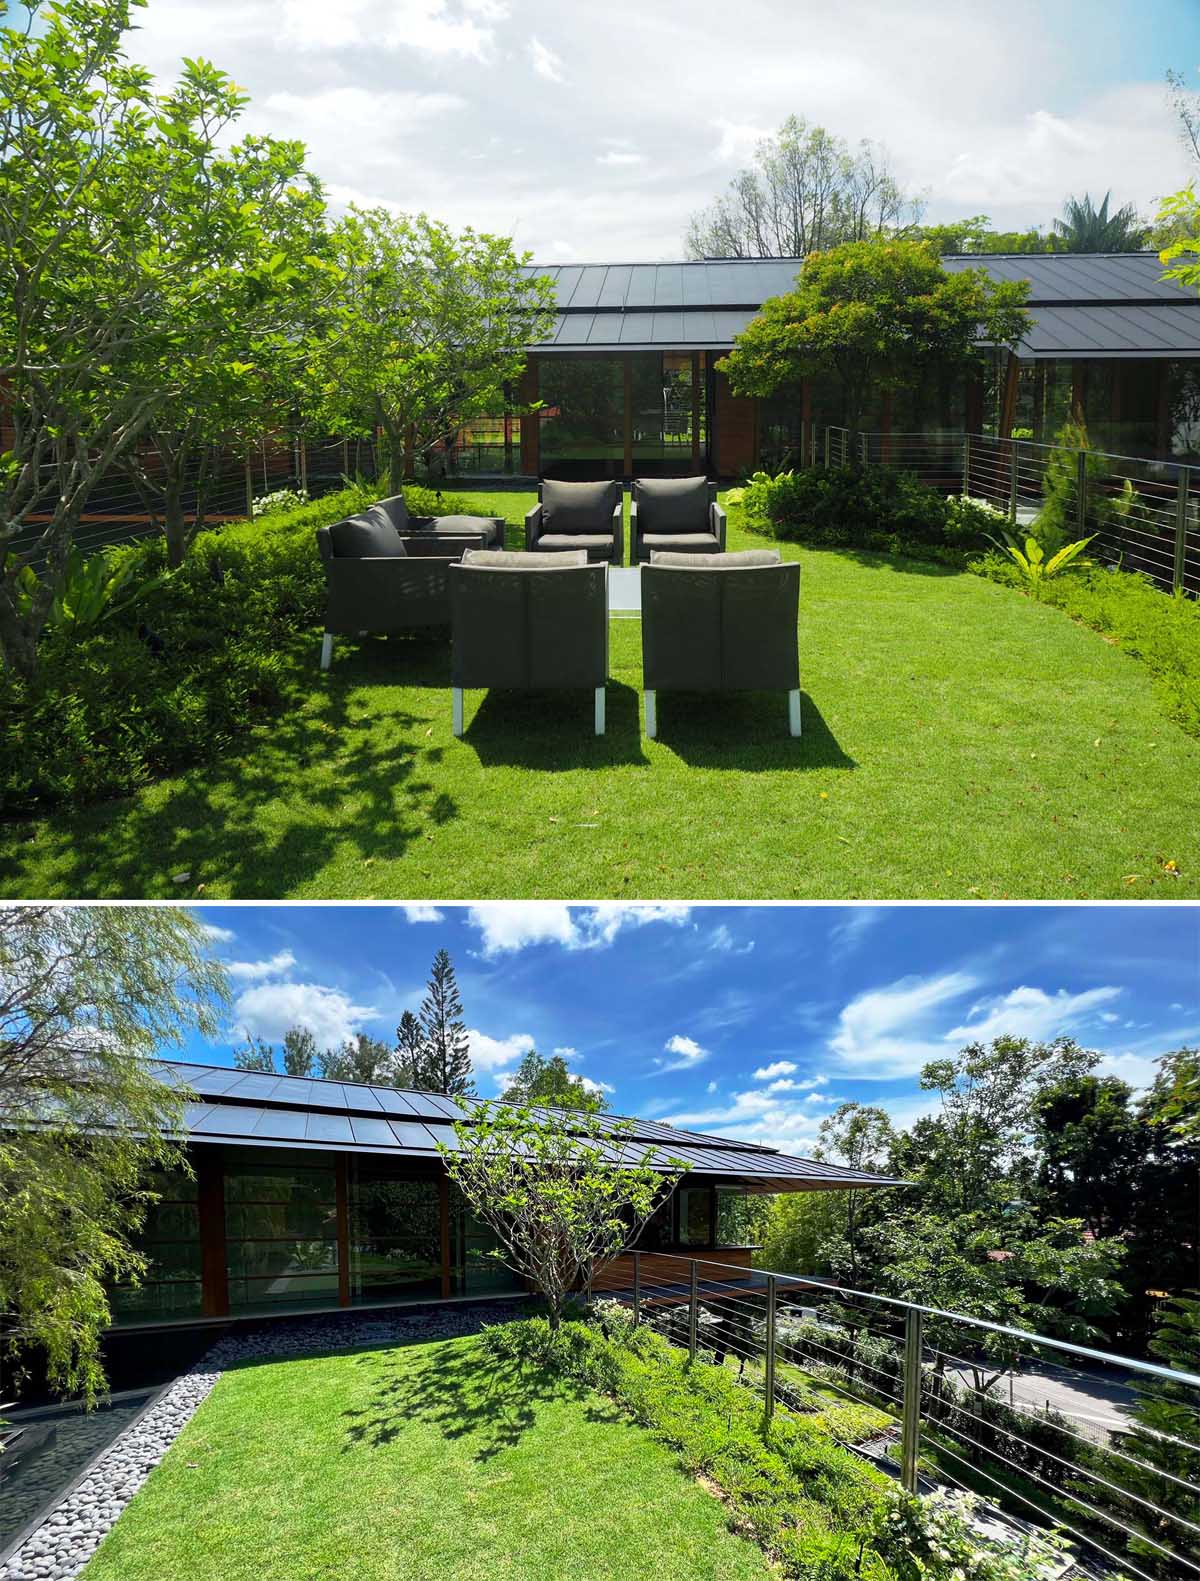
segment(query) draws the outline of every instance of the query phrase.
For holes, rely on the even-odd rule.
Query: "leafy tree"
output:
[[[434,958],[426,996],[421,1006],[420,1025],[425,1047],[427,1090],[458,1096],[473,1091],[469,1045],[461,1001],[451,960],[446,949],[439,949]]]
[[[1038,1161],[1035,1185],[1036,1199],[1049,1205],[1051,1212],[1080,1220],[1095,1236],[1123,1235],[1130,1226],[1145,1163],[1148,1135],[1132,1104],[1132,1088],[1117,1078],[1073,1073],[1045,1086],[1033,1097],[1033,1152]]]
[[[978,215],[967,219],[939,224],[921,224],[909,233],[912,239],[927,242],[940,254],[1039,254],[1060,250],[1055,235],[1044,233],[1035,227],[1025,231],[1001,232],[993,230],[988,215]]]
[[[1098,209],[1088,193],[1081,199],[1073,197],[1067,199],[1062,216],[1054,220],[1053,229],[1064,251],[1081,253],[1085,252],[1112,253],[1141,251],[1146,245],[1147,228],[1138,215],[1135,205],[1128,204],[1109,214],[1110,193],[1106,193]]]
[[[675,1187],[683,1168],[655,1167],[656,1151],[634,1143],[629,1125],[601,1125],[595,1115],[577,1112],[568,1117],[499,1104],[481,1104],[469,1120],[455,1122],[456,1149],[438,1144],[447,1171],[475,1214],[493,1230],[503,1247],[502,1260],[545,1300],[551,1329],[557,1329],[570,1293],[590,1281],[594,1267],[610,1260],[635,1238],[660,1201]]]
[[[397,1030],[397,1043],[395,1052],[397,1079],[400,1085],[419,1090],[427,1087],[429,1058],[428,1048],[420,1021],[414,1013],[406,1009],[402,1014]]]
[[[276,1073],[276,1068],[273,1047],[258,1036],[250,1035],[245,1043],[235,1048],[233,1053],[234,1065],[238,1070]]]
[[[844,243],[893,234],[916,221],[920,204],[904,193],[889,168],[885,151],[866,140],[852,150],[846,141],[794,115],[785,120],[778,134],[759,143],[751,166],[738,172],[724,196],[690,221],[686,241],[688,256],[754,258],[800,257]]]
[[[313,1034],[306,1028],[295,1026],[285,1031],[282,1048],[284,1071],[288,1076],[310,1077],[319,1065],[319,1055]]]
[[[1030,322],[1022,305],[1029,291],[1025,282],[992,282],[980,267],[947,273],[930,245],[907,241],[862,241],[811,254],[793,291],[767,301],[759,314],[736,339],[733,351],[717,365],[738,395],[765,397],[796,391],[805,376],[830,375],[841,384],[845,421],[854,440],[871,392],[913,386],[929,375],[965,371],[979,359],[976,341],[1015,346]]]
[[[187,61],[175,89],[156,93],[149,70],[126,62],[121,45],[135,0],[33,0],[25,29],[0,26],[0,378],[13,428],[12,448],[0,456],[0,654],[27,677],[36,670],[38,638],[59,593],[77,524],[99,482],[131,452],[157,413],[227,355],[229,303],[274,290],[274,242],[264,233],[256,205],[238,203],[217,155],[245,101],[227,77],[205,61]],[[12,542],[32,525],[37,536],[18,554]]]
[[[555,1055],[548,1059],[531,1050],[525,1055],[499,1100],[506,1104],[525,1106],[542,1105],[562,1109],[595,1112],[607,1110],[609,1106],[602,1092],[587,1087],[581,1077],[571,1072],[563,1056]]]
[[[105,1286],[143,1276],[147,1262],[130,1244],[155,1196],[145,1185],[148,1170],[187,1167],[181,1145],[184,1089],[156,1080],[150,1060],[194,1031],[213,1037],[228,996],[223,970],[210,956],[200,921],[185,908],[19,906],[0,911],[0,1105],[6,1120],[0,1135],[0,1308],[4,1313],[2,1352],[16,1368],[32,1350],[44,1353],[51,1388],[93,1401],[105,1385],[100,1340],[111,1319]]]
[[[1154,242],[1160,249],[1160,260],[1165,266],[1163,277],[1200,291],[1200,199],[1193,185],[1165,199],[1159,210]]]
[[[321,1075],[326,1078],[362,1084],[394,1085],[396,1076],[394,1051],[384,1042],[359,1032],[343,1043],[339,1049],[326,1049],[317,1057]]]
[[[325,334],[310,348],[309,413],[336,431],[368,435],[383,430],[393,486],[411,471],[411,458],[450,437],[471,418],[500,411],[525,365],[525,347],[550,333],[554,297],[548,279],[527,269],[528,256],[515,254],[509,240],[468,229],[459,234],[425,216],[395,216],[383,209],[352,209],[332,232],[332,247],[340,275],[339,299]]]
[[[815,1153],[818,1158],[839,1163],[856,1170],[877,1171],[885,1168],[895,1139],[895,1132],[885,1111],[878,1107],[849,1102],[842,1104],[822,1121],[818,1133],[819,1141]],[[859,1273],[859,1212],[862,1199],[871,1193],[851,1190],[828,1193],[836,1201],[830,1205],[836,1230],[831,1226],[830,1232],[844,1235],[848,1253],[848,1274],[851,1285],[856,1286]]]

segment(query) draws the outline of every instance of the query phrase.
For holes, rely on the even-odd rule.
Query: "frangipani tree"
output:
[[[656,1165],[656,1150],[634,1142],[629,1122],[603,1122],[590,1113],[565,1114],[488,1102],[473,1109],[469,1118],[454,1123],[456,1147],[439,1146],[448,1172],[475,1214],[493,1230],[502,1244],[504,1263],[531,1284],[546,1302],[551,1329],[557,1328],[570,1293],[590,1280],[594,1267],[610,1259],[633,1240],[659,1203],[673,1190],[686,1166],[668,1158]]]
[[[308,402],[312,415],[331,432],[367,434],[382,429],[393,486],[398,486],[414,456],[449,438],[471,418],[500,412],[525,366],[526,346],[547,336],[553,317],[553,291],[548,278],[527,272],[529,255],[517,255],[508,239],[466,229],[460,234],[426,216],[397,216],[382,208],[352,209],[332,232],[334,255],[342,277],[338,304],[325,335],[311,349]]]

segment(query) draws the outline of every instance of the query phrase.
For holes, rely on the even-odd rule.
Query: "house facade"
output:
[[[435,1094],[170,1062],[157,1069],[160,1080],[187,1086],[195,1096],[186,1106],[187,1151],[194,1175],[159,1177],[160,1196],[139,1240],[151,1267],[143,1284],[110,1293],[115,1326],[126,1330],[225,1322],[232,1319],[520,1294],[524,1287],[494,1258],[495,1238],[467,1209],[447,1176],[438,1146],[455,1146],[454,1122],[465,1116],[454,1100]],[[637,1120],[630,1122],[633,1151],[655,1150],[650,1161],[665,1169],[673,1158],[689,1167],[635,1242],[645,1252],[719,1256],[733,1277],[750,1266],[751,1249],[741,1236],[737,1207],[747,1193],[864,1188],[898,1183],[878,1176],[782,1154],[771,1148]]]
[[[830,382],[809,379],[790,395],[762,401],[735,396],[716,365],[767,299],[790,290],[803,264],[799,258],[672,263],[534,266],[554,285],[558,312],[550,337],[532,347],[518,397],[520,407],[542,402],[539,412],[472,424],[448,458],[448,472],[579,478],[706,474],[724,479],[809,458],[812,428],[843,422],[838,392]],[[987,347],[977,377],[930,381],[925,388],[880,396],[865,425],[886,434],[961,430],[1050,442],[1074,409],[1083,410],[1095,448],[1157,459],[1200,458],[1200,297],[1162,277],[1157,254],[1063,255],[954,255],[942,260],[948,271],[980,266],[996,280],[1029,280],[1032,327],[1015,354]]]

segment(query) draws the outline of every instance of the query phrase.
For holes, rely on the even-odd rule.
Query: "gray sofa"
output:
[[[710,553],[724,551],[726,546],[726,513],[716,500],[717,486],[702,476],[681,478],[634,479],[631,490],[630,519],[631,564],[647,563],[655,551],[686,553]]]
[[[605,732],[605,690],[608,668],[607,565],[589,562],[584,548],[571,553],[468,550],[449,571],[452,636],[452,718],[455,737],[463,734],[463,691],[476,688],[529,690],[590,689],[594,694],[595,734]]]
[[[504,548],[504,519],[454,514],[430,517],[419,517],[410,515],[402,493],[377,502],[365,513],[369,519],[373,513],[381,513],[404,537],[428,535],[439,537],[459,538],[474,535],[486,529],[486,547]]]
[[[619,566],[624,560],[622,487],[616,482],[565,482],[545,479],[538,487],[539,503],[527,512],[525,519],[525,541],[527,551],[552,553],[585,550],[590,563],[602,561]]]
[[[776,550],[755,550],[735,554],[655,553],[641,572],[643,679],[647,737],[657,735],[657,694],[659,690],[700,691],[778,690],[787,692],[790,734],[801,735],[798,646],[799,563],[781,561]]]

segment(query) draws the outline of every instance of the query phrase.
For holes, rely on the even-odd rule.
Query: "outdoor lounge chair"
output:
[[[641,570],[643,677],[647,737],[657,735],[656,699],[658,690],[703,691],[778,690],[789,693],[789,728],[793,737],[801,734],[798,647],[799,563],[781,561],[777,551],[758,550],[732,554],[653,554],[650,564]]]
[[[681,478],[635,479],[632,484],[630,514],[631,564],[648,563],[654,551],[685,553],[712,553],[724,551],[726,544],[726,513],[716,500],[716,486],[702,476]]]
[[[500,518],[454,514],[442,516],[422,517],[410,515],[402,493],[391,496],[372,505],[367,513],[381,512],[403,537],[429,535],[456,539],[484,532],[487,547],[504,548],[504,520]]]
[[[619,567],[623,561],[623,507],[621,486],[615,482],[566,482],[547,480],[538,485],[539,503],[528,511],[525,518],[525,541],[527,551],[554,552],[586,550],[588,561],[606,561]]]
[[[585,550],[570,554],[470,550],[450,571],[450,600],[452,619],[453,735],[463,735],[463,691],[472,688],[536,690],[588,688],[594,692],[595,734],[605,732],[605,689],[608,665],[607,566],[588,563]]]
[[[327,601],[320,669],[330,668],[334,635],[389,634],[450,623],[448,570],[466,550],[479,548],[486,535],[478,532],[456,538],[446,534],[417,538],[403,538],[389,522],[367,514],[317,529],[316,537],[326,577]]]

